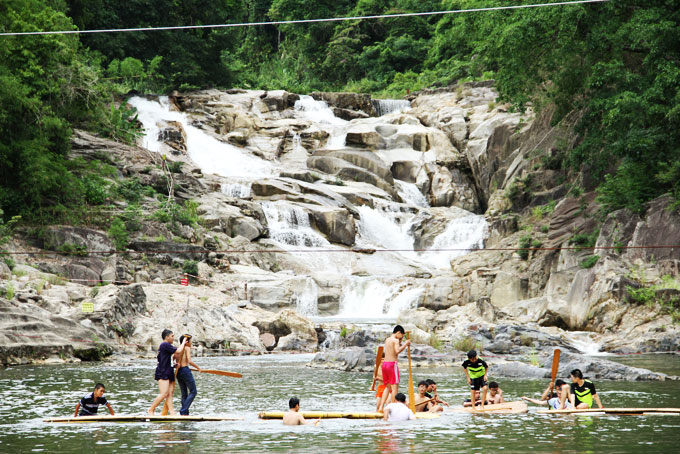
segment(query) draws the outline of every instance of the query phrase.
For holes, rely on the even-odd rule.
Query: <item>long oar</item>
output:
[[[414,415],[416,411],[415,406],[415,394],[413,384],[412,372],[411,359],[411,347],[409,343],[408,348],[408,365],[409,381],[408,386],[409,406]],[[407,332],[407,340],[410,340],[410,332]]]
[[[169,407],[168,400],[173,398],[172,394],[165,400],[164,405],[161,414],[162,415],[167,415],[169,411]],[[174,380],[176,383],[179,368],[186,353],[186,348],[184,349],[182,353],[180,360],[177,365],[174,376],[175,380]],[[173,389],[173,395],[174,393],[174,387]]]
[[[551,377],[551,383],[555,384],[554,383],[556,379],[557,374],[559,365],[559,360],[561,352],[560,349],[555,349],[553,359]]]
[[[192,369],[194,368],[190,369],[195,372],[205,373],[218,375],[231,377],[238,378],[242,378],[242,374],[233,372],[217,370],[207,369],[201,369],[200,371],[197,369]]]
[[[375,391],[375,386],[377,381],[378,373],[380,367],[382,362],[382,358],[384,350],[384,346],[380,345],[378,348],[376,356],[374,371],[372,384],[370,390],[371,391]]]

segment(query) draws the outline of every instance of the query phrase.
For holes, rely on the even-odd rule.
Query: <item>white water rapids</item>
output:
[[[430,209],[427,199],[415,184],[395,180],[395,186],[404,204],[374,197],[374,207],[358,206],[356,245],[362,248],[399,250],[394,252],[380,252],[370,255],[346,253],[346,248],[331,243],[313,227],[308,210],[299,204],[284,200],[256,200],[261,206],[268,223],[269,237],[283,248],[296,251],[289,255],[300,264],[294,272],[307,277],[304,287],[294,295],[297,311],[308,316],[317,316],[317,302],[320,292],[319,281],[329,277],[343,283],[339,311],[333,318],[363,318],[389,320],[397,317],[402,310],[415,307],[428,288],[426,280],[406,277],[415,270],[449,271],[451,258],[464,254],[469,250],[482,248],[489,229],[483,217],[472,213],[450,219],[445,229],[435,238],[431,249],[460,249],[456,251],[432,252],[414,252],[413,228],[418,212]],[[165,153],[168,148],[158,138],[167,122],[178,122],[185,131],[188,155],[205,174],[212,173],[225,177],[221,192],[236,198],[251,198],[251,183],[265,177],[276,177],[277,163],[261,159],[246,147],[238,147],[218,140],[193,124],[189,114],[171,110],[167,97],[160,97],[157,101],[133,96],[129,101],[137,110],[145,131],[144,146],[152,151]],[[335,117],[327,104],[302,95],[294,107],[295,116],[330,134],[325,149],[339,149],[345,147],[345,138],[349,122]],[[385,111],[400,111],[409,107],[407,101],[382,102]],[[300,145],[300,134],[294,136],[294,151],[303,155],[308,152]],[[267,121],[266,115],[260,112],[254,103],[250,113],[261,121]]]

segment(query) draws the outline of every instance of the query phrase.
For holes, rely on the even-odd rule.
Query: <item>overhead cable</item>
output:
[[[376,15],[308,19],[286,20],[204,25],[171,26],[151,27],[106,29],[82,30],[66,30],[19,32],[2,32],[0,36],[54,35],[81,34],[111,33],[134,32],[161,31],[200,29],[213,29],[273,25],[281,25],[362,20],[409,17],[446,15],[466,13],[534,8],[608,2],[610,0],[575,0],[562,2],[519,5],[514,5],[454,10],[419,12]]]

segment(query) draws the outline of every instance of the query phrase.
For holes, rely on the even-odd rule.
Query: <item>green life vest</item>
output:
[[[483,377],[485,374],[485,369],[484,365],[480,362],[478,362],[476,366],[469,365],[467,368],[469,376],[472,379],[480,377]]]
[[[587,404],[590,409],[593,404],[593,396],[590,387],[586,386],[582,390],[574,389],[574,393],[576,397],[577,403],[576,401],[577,406],[580,401]],[[591,380],[584,380],[584,385],[588,383],[592,384]]]

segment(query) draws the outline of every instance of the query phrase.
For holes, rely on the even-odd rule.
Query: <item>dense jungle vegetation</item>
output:
[[[285,89],[300,93],[316,90],[344,90],[368,92],[378,96],[401,97],[408,91],[471,80],[494,79],[503,100],[517,108],[557,106],[556,122],[569,112],[580,112],[580,142],[557,165],[586,171],[599,185],[600,200],[607,211],[623,207],[642,212],[645,201],[670,191],[680,200],[680,6],[676,0],[620,0],[601,3],[486,12],[291,25],[148,32],[22,36],[0,36],[0,207],[6,221],[16,214],[34,222],[49,222],[79,206],[103,204],[112,188],[100,183],[103,169],[66,159],[73,127],[84,128],[123,141],[135,140],[132,112],[113,103],[131,91],[155,93],[211,87]],[[321,0],[313,2],[298,0],[0,0],[0,32],[125,28],[266,21],[461,9],[536,2],[484,0]]]

